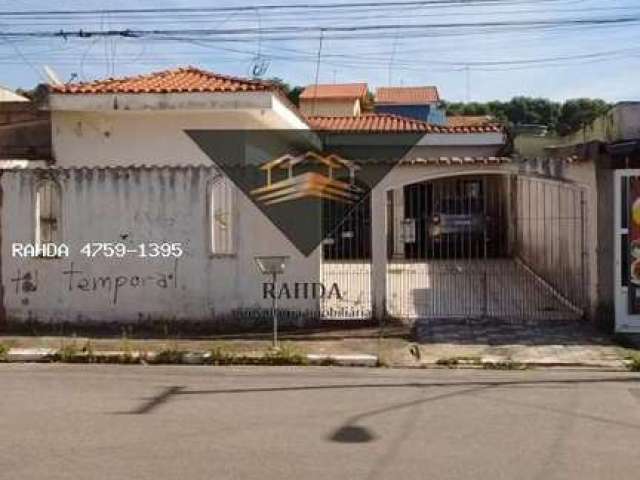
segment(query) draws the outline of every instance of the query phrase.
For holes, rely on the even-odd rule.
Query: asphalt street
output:
[[[223,367],[0,364],[0,479],[139,479],[267,479],[495,479],[617,479],[640,479],[640,374],[588,371],[524,371],[359,369],[320,367]]]

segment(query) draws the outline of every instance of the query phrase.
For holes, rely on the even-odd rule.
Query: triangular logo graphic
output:
[[[361,203],[369,200],[369,193],[421,138],[424,134],[367,134],[335,135],[304,130],[187,130],[186,132],[212,161],[270,220],[294,245],[306,257],[340,225],[346,216]]]

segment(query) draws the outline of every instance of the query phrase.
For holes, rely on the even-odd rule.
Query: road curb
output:
[[[10,348],[6,355],[6,360],[11,363],[28,362],[43,362],[52,360],[57,353],[57,349],[47,348]]]
[[[378,356],[369,354],[307,354],[306,357],[311,365],[329,365],[352,366],[373,367],[378,366],[379,362]]]
[[[419,364],[409,365],[390,365],[394,368],[431,369],[465,369],[488,370],[498,370],[513,371],[531,369],[563,369],[561,368],[573,369],[619,371],[629,372],[630,362],[625,361],[606,363],[557,362],[536,362],[526,361],[522,362],[508,361],[472,362],[461,361],[455,364],[446,364],[435,362],[424,362]]]
[[[240,355],[236,358],[230,358],[228,363],[224,362],[213,361],[211,352],[197,351],[189,351],[171,352],[170,359],[163,358],[163,352],[153,352],[114,350],[93,352],[80,351],[67,354],[62,349],[46,348],[12,348],[6,353],[5,360],[11,363],[46,362],[70,363],[127,364],[133,363],[148,364],[203,365],[222,365],[227,364],[242,365],[269,365],[269,357],[265,355]],[[308,365],[370,367],[375,367],[379,365],[378,356],[369,354],[307,354],[302,357]],[[273,365],[300,365],[299,361],[289,363],[285,359],[282,363],[274,362]],[[264,364],[260,360],[265,360]]]
[[[62,349],[46,348],[10,348],[5,355],[4,361],[11,363],[29,363],[40,362],[126,364],[136,363],[145,364],[210,365],[301,365],[301,363],[289,363],[285,360],[281,363],[261,363],[262,355],[247,355],[225,362],[212,361],[211,352],[195,351],[175,352],[175,356],[168,360],[159,360],[162,354],[158,352],[130,351],[118,350],[91,352],[77,352],[65,358]],[[413,364],[393,363],[386,365],[392,368],[427,369],[474,369],[497,370],[522,370],[529,369],[562,368],[626,371],[631,370],[631,360],[625,360],[597,363],[545,361],[541,362],[524,360],[520,361],[490,357],[479,360],[456,359],[448,363],[440,360],[423,362]],[[303,355],[307,365],[322,366],[374,367],[381,366],[379,356],[371,354],[349,354],[313,353]]]

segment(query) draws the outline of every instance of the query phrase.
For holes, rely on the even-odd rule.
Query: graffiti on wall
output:
[[[133,291],[145,289],[158,289],[165,290],[178,288],[178,264],[177,259],[170,269],[149,272],[97,274],[93,272],[88,272],[77,266],[74,262],[70,262],[60,273],[60,279],[65,290],[69,292],[84,294],[96,294],[106,296],[112,304],[116,305],[124,291]],[[46,289],[45,285],[39,285],[38,270],[24,271],[18,269],[11,279],[15,295],[27,295],[37,292],[39,288]],[[57,278],[53,281],[58,282]]]

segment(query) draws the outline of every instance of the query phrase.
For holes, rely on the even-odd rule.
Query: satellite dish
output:
[[[51,85],[60,86],[64,85],[64,84],[52,68],[44,64],[43,68],[45,72],[46,76],[48,80]]]

